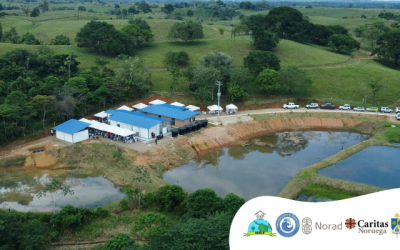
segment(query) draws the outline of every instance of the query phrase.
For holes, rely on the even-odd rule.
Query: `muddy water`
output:
[[[385,146],[374,146],[365,149],[325,169],[320,170],[319,174],[326,177],[338,179],[370,185],[386,189],[396,188],[400,188],[400,164],[399,162],[400,148]]]
[[[125,196],[120,190],[120,188],[98,174],[94,172],[81,172],[84,170],[66,169],[60,169],[56,170],[37,170],[33,171],[23,170],[16,170],[0,172],[0,208],[9,209],[14,209],[20,211],[31,211],[35,212],[54,211],[60,210],[62,206],[69,204],[78,207],[82,207],[93,208],[105,205],[110,202],[121,199]],[[46,197],[39,198],[36,196],[40,190],[44,189],[45,184],[52,178],[54,178],[69,186],[75,193],[72,195],[63,196],[60,192],[46,195]]]
[[[251,141],[249,146],[231,146],[196,159],[194,161],[164,173],[164,178],[168,183],[181,185],[187,192],[193,192],[198,189],[211,188],[221,197],[225,197],[230,191],[248,200],[260,196],[276,196],[292,178],[296,175],[299,169],[313,164],[336,153],[341,150],[369,138],[369,136],[356,133],[342,132],[308,131],[304,132],[283,133],[267,136],[263,136]]]

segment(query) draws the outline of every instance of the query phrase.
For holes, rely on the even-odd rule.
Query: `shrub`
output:
[[[212,214],[219,211],[223,210],[223,205],[222,198],[218,197],[215,192],[211,189],[207,188],[208,189],[200,189],[189,195],[187,200],[187,204],[188,214],[190,217],[201,218],[205,217],[209,214]]]
[[[132,239],[126,234],[122,233],[119,233],[116,235],[110,240],[102,247],[99,249],[106,250],[121,250],[136,249],[135,241]]]

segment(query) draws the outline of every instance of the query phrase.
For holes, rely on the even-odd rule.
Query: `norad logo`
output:
[[[265,213],[261,211],[259,211],[254,215],[256,216],[256,220],[252,221],[249,226],[248,228],[248,232],[246,233],[244,233],[244,237],[248,237],[251,235],[268,235],[272,237],[276,236],[276,234],[272,232],[272,228],[269,222],[265,221],[264,219]]]

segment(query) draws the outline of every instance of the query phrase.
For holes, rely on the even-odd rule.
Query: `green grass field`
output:
[[[280,58],[282,67],[295,65],[305,70],[315,81],[311,92],[313,97],[318,98],[355,102],[361,102],[366,96],[367,104],[372,98],[372,93],[365,86],[368,81],[378,78],[382,79],[386,86],[376,97],[377,104],[389,105],[400,98],[400,92],[396,85],[400,69],[389,62],[381,63],[380,61],[355,59],[348,56],[331,52],[329,48],[315,45],[302,44],[287,40],[281,40],[278,47],[272,51]],[[242,66],[244,57],[255,48],[250,45],[250,36],[238,36],[232,41],[230,24],[238,22],[238,16],[228,21],[216,21],[211,18],[200,18],[203,22],[203,28],[205,39],[191,42],[173,41],[166,38],[170,27],[178,20],[162,19],[165,15],[159,8],[150,13],[135,15],[146,19],[150,26],[156,40],[136,53],[152,70],[153,91],[168,91],[171,78],[163,61],[165,54],[169,51],[186,51],[190,57],[190,66],[196,66],[197,62],[207,53],[220,51],[233,57],[232,66]],[[4,31],[8,30],[11,26],[15,27],[20,35],[28,31],[36,36],[40,40],[47,43],[57,35],[62,34],[70,38],[72,45],[68,46],[52,46],[57,53],[75,53],[81,63],[80,67],[88,69],[93,66],[95,57],[107,57],[111,63],[109,67],[116,68],[118,64],[111,55],[103,55],[91,52],[82,48],[77,48],[74,39],[78,31],[90,20],[97,19],[106,21],[119,29],[128,24],[127,20],[116,20],[114,16],[103,13],[114,8],[113,4],[107,4],[103,6],[85,3],[86,9],[92,9],[99,13],[81,13],[78,21],[78,11],[49,11],[37,18],[21,16],[8,16],[0,19]],[[309,17],[311,22],[327,25],[339,24],[349,29],[351,33],[358,26],[378,21],[377,15],[380,13],[381,9],[368,9],[298,8],[304,15]],[[36,46],[19,45],[4,43],[0,43],[0,55],[15,48],[22,48],[35,51]],[[50,9],[53,7],[72,6],[76,9],[81,5],[71,4],[50,4]],[[243,10],[242,13],[246,15],[257,14],[267,14],[269,11],[255,12]],[[189,92],[188,82],[177,88],[181,92]],[[222,28],[226,31],[222,37],[212,28]],[[358,50],[354,55],[365,57],[369,54]],[[362,49],[368,50],[369,46],[360,39]],[[133,4],[122,4],[120,8],[128,8]],[[19,9],[6,12],[23,13]],[[361,14],[366,14],[367,19],[360,19]],[[31,9],[39,3],[30,3]],[[388,26],[393,21],[384,21]],[[154,19],[147,19],[150,15]],[[389,10],[393,12],[400,12],[395,10]],[[196,19],[196,14],[192,19]]]

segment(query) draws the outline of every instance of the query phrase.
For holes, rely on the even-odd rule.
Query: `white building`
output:
[[[85,140],[89,138],[88,130],[87,128],[92,124],[72,119],[69,120],[53,128],[52,129],[56,131],[56,136],[58,139],[72,143],[74,143]]]

